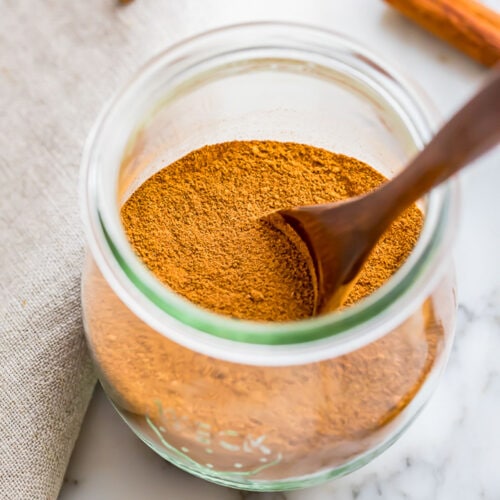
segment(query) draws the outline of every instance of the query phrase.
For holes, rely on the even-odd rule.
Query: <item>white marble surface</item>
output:
[[[366,500],[380,498],[387,500],[430,500],[483,499],[498,500],[500,496],[500,432],[497,423],[500,419],[500,269],[498,262],[500,251],[500,153],[498,149],[463,175],[463,213],[455,248],[460,308],[456,341],[447,370],[434,397],[409,431],[388,451],[363,469],[349,476],[322,486],[297,492],[262,494],[240,492],[216,486],[192,477],[159,458],[136,438],[114,412],[100,389],[96,391],[66,476],[60,500],[100,499],[115,500],[164,498],[171,500],[211,499]],[[118,64],[127,58],[127,51],[136,54],[127,60],[130,66],[148,58],[166,44],[205,29],[233,22],[258,19],[283,19],[307,22],[350,33],[419,82],[445,117],[449,115],[477,86],[486,71],[482,68],[393,13],[381,2],[373,0],[338,1],[334,0],[301,1],[297,0],[188,0],[172,2],[157,0],[139,0],[116,11],[110,1],[101,0],[105,6],[93,14],[110,16],[105,29],[113,30],[113,23],[125,24],[129,29]],[[500,9],[500,0],[489,0],[489,4]],[[137,57],[137,43],[142,48],[143,58]],[[99,33],[105,41],[106,33]]]

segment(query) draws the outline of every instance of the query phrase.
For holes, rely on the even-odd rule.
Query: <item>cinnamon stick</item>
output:
[[[500,15],[482,4],[473,0],[384,0],[389,4],[427,30],[451,44],[471,57],[488,66],[492,66],[500,60]]]

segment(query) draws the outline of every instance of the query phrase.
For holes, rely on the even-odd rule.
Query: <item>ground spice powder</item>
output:
[[[157,173],[141,185],[122,208],[122,220],[129,239],[138,255],[161,281],[196,304],[219,313],[242,319],[273,321],[297,320],[311,316],[314,304],[314,290],[306,257],[281,233],[261,220],[265,215],[282,208],[342,200],[371,190],[384,181],[384,177],[368,165],[356,159],[307,145],[266,141],[236,141],[204,147],[191,153]],[[352,303],[371,293],[388,279],[407,257],[417,240],[422,223],[422,214],[414,205],[394,223],[374,251],[347,302]]]
[[[266,367],[238,364],[211,358],[178,345],[146,325],[124,305],[108,286],[92,260],[88,261],[83,283],[84,311],[87,336],[104,386],[131,426],[160,451],[188,469],[256,480],[283,480],[337,467],[383,443],[404,420],[404,410],[423,384],[442,351],[443,337],[450,326],[445,317],[454,309],[449,283],[444,283],[406,321],[381,338],[353,352],[324,361],[294,366]],[[193,152],[149,178],[122,207],[122,221],[134,250],[163,283],[202,307],[234,317],[270,321],[283,321],[308,317],[312,310],[312,286],[306,261],[281,234],[262,224],[259,217],[273,210],[290,206],[338,200],[366,192],[383,182],[383,177],[369,166],[354,159],[309,146],[267,141],[244,141],[208,146]],[[404,262],[419,235],[423,214],[412,206],[386,233],[374,251],[348,300],[350,304],[373,292]]]

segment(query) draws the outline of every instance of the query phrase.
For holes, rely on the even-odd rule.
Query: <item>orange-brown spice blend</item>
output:
[[[261,220],[264,216],[278,209],[340,200],[370,191],[384,181],[384,177],[365,163],[352,158],[307,145],[266,141],[236,141],[210,146],[194,151],[151,177],[139,187],[122,208],[122,221],[133,248],[148,267],[162,282],[191,301],[209,310],[241,319],[273,321],[297,320],[311,316],[314,304],[314,291],[306,257],[281,233]],[[389,229],[372,254],[346,304],[350,304],[371,293],[385,282],[409,255],[418,237],[422,223],[422,214],[416,206],[411,206]]]
[[[341,465],[382,442],[425,380],[442,349],[444,330],[430,299],[392,332],[360,349],[332,359],[295,366],[265,367],[232,363],[203,355],[174,343],[142,322],[117,298],[90,260],[83,288],[87,333],[105,387],[130,422],[167,454],[188,466],[250,475],[254,479],[276,479],[301,476]],[[385,180],[378,172],[358,160],[309,146],[267,141],[246,141],[213,145],[193,152],[149,178],[122,207],[122,220],[131,244],[142,260],[163,283],[202,307],[237,318],[278,321],[306,318],[312,311],[313,290],[305,258],[278,232],[260,222],[261,216],[279,208],[344,199],[371,190]],[[390,227],[369,259],[347,302],[351,304],[376,290],[397,270],[411,251],[422,226],[422,214],[414,205]]]

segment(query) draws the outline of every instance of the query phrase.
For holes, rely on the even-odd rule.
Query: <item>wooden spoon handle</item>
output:
[[[387,221],[394,219],[395,214],[402,211],[420,198],[432,188],[441,183],[500,142],[500,68],[493,72],[492,76],[478,93],[462,108],[451,119],[436,135],[421,153],[417,155],[407,168],[390,181],[371,194],[378,198],[378,205],[381,210],[385,209]]]

